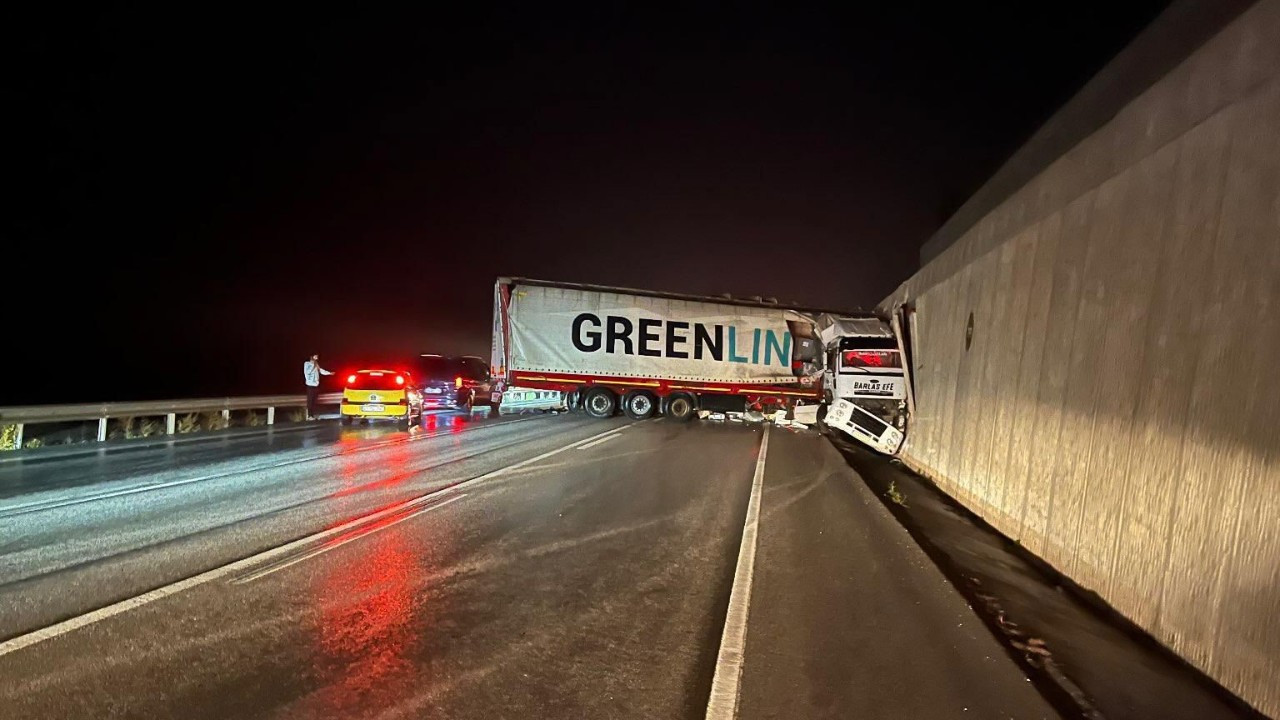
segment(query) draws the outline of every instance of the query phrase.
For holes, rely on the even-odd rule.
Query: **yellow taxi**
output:
[[[351,424],[354,420],[391,419],[407,426],[422,415],[422,396],[409,372],[381,369],[364,369],[350,374],[346,377],[340,409],[342,424]]]

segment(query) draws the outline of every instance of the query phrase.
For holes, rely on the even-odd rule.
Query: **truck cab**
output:
[[[823,388],[826,407],[824,422],[829,427],[837,429],[886,454],[895,454],[901,444],[906,422],[906,377],[898,340],[887,323],[877,318],[843,318],[827,316],[819,319],[819,334],[824,350]]]
[[[905,380],[900,353],[894,338],[877,336],[846,336],[833,343],[827,354],[828,371],[824,377],[824,384],[833,399],[852,399],[901,428],[904,418],[901,413],[905,403]]]

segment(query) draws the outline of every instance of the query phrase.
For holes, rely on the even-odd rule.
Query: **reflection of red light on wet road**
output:
[[[339,451],[340,460],[339,475],[343,485],[330,496],[337,498],[371,490],[382,489],[397,486],[416,473],[408,469],[412,453],[407,442],[398,442],[385,449],[373,450],[366,454],[351,455],[344,441]],[[362,472],[367,470],[374,472],[379,478],[371,482],[358,483]]]
[[[404,529],[396,528],[359,541],[349,546],[365,555],[346,558],[347,562],[325,564],[333,570],[320,578],[314,590],[320,607],[318,669],[328,684],[314,699],[318,701],[317,716],[342,717],[373,707],[390,705],[412,690],[413,663],[408,656],[419,640],[416,630],[424,625],[425,598],[414,596],[412,577],[424,570],[406,537]],[[399,516],[391,516],[359,530],[365,534],[394,523]]]
[[[404,508],[401,512],[395,512],[378,520],[361,524],[347,532],[328,539],[320,546],[325,547],[331,547],[343,544],[357,537],[370,534],[403,520],[406,516],[423,510],[422,506],[414,506],[406,508],[407,501],[393,503],[370,510],[359,517],[336,522],[330,525],[330,529],[368,517],[397,508]]]
[[[367,494],[405,483],[417,474],[412,459],[421,455],[420,446],[399,442],[368,451],[350,454],[340,451],[338,474],[342,485],[329,496],[338,499],[333,509],[346,516],[333,521],[331,527],[389,510],[390,515],[361,525],[324,542],[325,554],[316,556],[310,595],[315,610],[314,691],[288,709],[291,716],[336,717],[365,716],[374,708],[389,708],[420,691],[424,676],[421,659],[429,648],[435,607],[430,588],[422,582],[439,564],[438,555],[449,552],[450,544],[440,540],[451,535],[449,514],[434,507],[462,499],[458,496],[405,507],[403,499],[387,503],[396,493],[394,489],[381,497]],[[353,440],[350,446],[367,448],[367,441]]]
[[[359,464],[358,457],[354,453],[360,448],[361,444],[358,438],[345,436],[339,440],[338,446],[339,466],[339,474],[344,486],[353,485]]]

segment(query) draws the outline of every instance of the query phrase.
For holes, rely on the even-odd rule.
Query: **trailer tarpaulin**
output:
[[[827,345],[843,337],[879,337],[890,338],[894,337],[890,325],[879,318],[853,317],[844,317],[824,313],[817,318],[817,325],[822,343]]]
[[[650,297],[582,289],[519,284],[511,286],[506,337],[512,370],[577,373],[688,381],[774,384],[799,382],[790,369],[794,331],[812,333],[813,317],[783,308],[756,308],[659,297]]]
[[[506,369],[506,330],[503,311],[506,301],[503,284],[496,284],[494,290],[494,303],[492,341],[491,366],[492,372],[496,375],[505,377]]]

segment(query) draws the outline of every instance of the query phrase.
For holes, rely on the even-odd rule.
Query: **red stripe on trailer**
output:
[[[512,383],[521,387],[565,391],[571,391],[584,386],[601,385],[615,390],[640,389],[648,390],[662,396],[677,392],[691,392],[703,394],[788,396],[821,399],[821,387],[816,385],[810,388],[796,385],[767,385],[726,383],[704,384],[688,384],[684,381],[557,373],[542,373],[514,371],[512,375]]]

